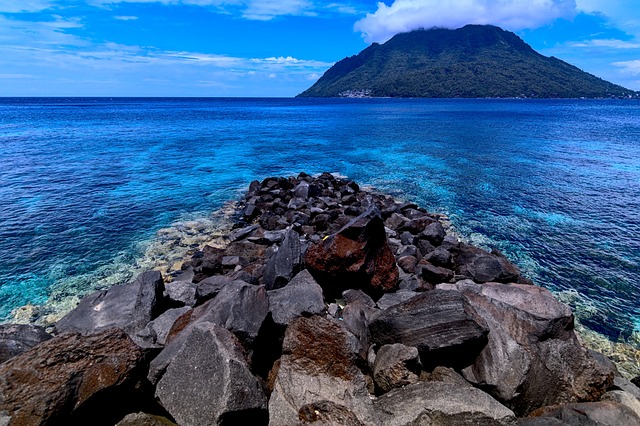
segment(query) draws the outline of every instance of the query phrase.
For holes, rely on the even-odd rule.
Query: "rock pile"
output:
[[[91,294],[56,325],[53,337],[34,326],[0,328],[0,369],[0,424],[17,425],[81,424],[156,425],[169,424],[370,425],[636,425],[640,424],[640,388],[619,376],[607,358],[583,349],[574,331],[571,311],[544,289],[534,285],[498,251],[488,252],[459,241],[442,219],[411,203],[402,203],[384,195],[362,190],[355,182],[324,174],[317,177],[270,178],[251,184],[225,248],[206,247],[184,263],[182,271],[164,280],[156,270],[143,273],[132,283]]]

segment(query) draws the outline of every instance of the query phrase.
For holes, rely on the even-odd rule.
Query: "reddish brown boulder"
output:
[[[387,242],[384,226],[379,210],[375,208],[369,208],[366,212],[354,219],[337,232],[319,243],[311,246],[306,253],[305,263],[310,272],[314,275],[327,294],[334,294],[338,295],[347,288],[360,288],[365,292],[377,298],[386,292],[393,291],[398,287],[398,272],[394,256]]]
[[[143,376],[143,352],[122,330],[112,329],[88,336],[72,333],[64,334],[43,343],[22,354],[15,357],[0,366],[0,423],[11,425],[83,424],[114,424],[127,413],[134,411],[138,397],[136,388]]]

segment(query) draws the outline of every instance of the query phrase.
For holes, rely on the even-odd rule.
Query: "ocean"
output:
[[[138,271],[159,262],[173,262],[204,241],[198,234],[216,235],[231,201],[238,199],[251,180],[274,176],[333,172],[447,215],[460,236],[475,244],[501,250],[539,285],[549,288],[570,305],[583,325],[613,340],[636,338],[640,330],[640,100],[441,100],[395,99],[267,99],[1,98],[0,103],[0,319],[12,320],[27,307],[40,314],[68,310],[83,294],[130,279]]]

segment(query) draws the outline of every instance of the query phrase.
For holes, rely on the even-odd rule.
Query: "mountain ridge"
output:
[[[373,43],[358,54],[344,59],[335,64],[310,88],[297,96],[301,97],[416,97],[439,98],[565,98],[638,97],[637,92],[603,80],[557,58],[541,55],[514,33],[489,25],[468,25],[455,30],[437,28],[397,34],[384,44]]]

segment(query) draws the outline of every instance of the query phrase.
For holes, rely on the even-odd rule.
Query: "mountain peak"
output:
[[[426,29],[397,34],[384,44],[372,44],[357,55],[343,59],[330,68],[314,85],[298,96],[317,97],[355,96],[396,97],[539,97],[544,98],[565,97],[617,97],[636,96],[635,92],[600,79],[556,58],[541,55],[515,34],[492,25],[475,25],[471,24],[455,30],[440,28]]]

